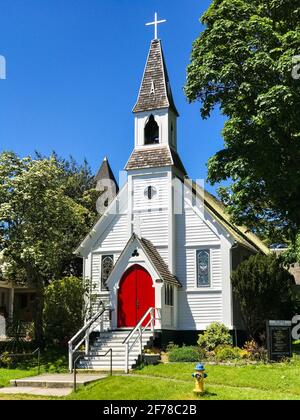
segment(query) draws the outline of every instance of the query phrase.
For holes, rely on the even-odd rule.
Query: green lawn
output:
[[[217,400],[300,400],[300,361],[287,364],[235,366],[207,366],[206,394],[200,399]],[[76,394],[72,394],[65,399],[74,400],[176,400],[180,399],[187,400],[196,399],[193,394],[194,382],[191,375],[194,368],[194,363],[174,363],[165,365],[150,366],[134,372],[134,376],[113,376],[79,390]],[[35,371],[8,371],[0,368],[0,386],[7,385],[9,379],[35,374]],[[19,397],[13,396],[9,399],[19,399]],[[27,399],[24,395],[21,399]],[[28,399],[33,399],[32,395]]]
[[[0,391],[1,393],[1,388],[4,387],[9,386],[10,382],[10,380],[14,379],[18,379],[36,375],[37,373],[37,369],[28,370],[12,369],[12,370],[0,368]]]
[[[218,385],[258,389],[267,391],[282,392],[297,396],[300,396],[300,361],[288,364],[256,365],[233,366],[207,365],[207,371],[208,377],[206,381],[208,386]],[[171,378],[189,381],[195,364],[189,363],[177,363],[168,365],[148,366],[141,370],[135,372],[140,375],[146,375],[158,377]]]

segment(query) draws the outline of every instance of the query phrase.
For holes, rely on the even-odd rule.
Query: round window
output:
[[[144,193],[146,198],[150,200],[154,198],[155,198],[156,194],[157,196],[157,191],[155,187],[151,186],[150,186],[146,188]]]

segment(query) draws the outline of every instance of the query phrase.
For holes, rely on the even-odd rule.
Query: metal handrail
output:
[[[150,313],[152,313],[154,308],[149,308],[147,311],[136,326],[129,334],[123,342],[123,344],[127,344],[128,343],[131,337],[138,329],[142,324]]]
[[[40,375],[40,355],[41,353],[40,348],[35,349],[32,353],[28,353],[12,354],[7,353],[7,356],[11,358],[18,357],[26,357],[35,356],[37,353],[38,369],[38,375]],[[0,357],[4,355],[0,355],[0,356]]]
[[[124,341],[123,343],[125,346],[125,373],[129,373],[129,356],[130,352],[138,340],[140,339],[140,351],[142,355],[143,349],[143,334],[147,328],[151,325],[151,330],[154,335],[155,320],[159,320],[161,318],[156,317],[156,312],[159,309],[155,308],[149,308],[148,310],[136,326],[130,333]],[[138,332],[138,335],[130,347],[130,341],[133,336]],[[143,325],[142,325],[145,320],[150,314],[150,319],[147,324],[143,327]]]
[[[77,363],[82,357],[82,355],[80,355],[74,360],[73,365],[73,371],[74,375],[73,380],[73,391],[76,392],[77,392]],[[103,355],[97,355],[97,357],[106,357],[110,352],[110,376],[112,376],[112,348],[111,348]],[[83,357],[90,359],[96,356],[94,355],[86,355]]]
[[[86,347],[85,351],[87,355],[89,351],[89,339],[90,335],[95,329],[97,325],[96,326],[95,324],[93,328],[91,328],[96,322],[104,313],[107,309],[104,305],[102,301],[101,300],[100,305],[102,305],[102,309],[97,312],[71,339],[68,343],[69,351],[69,369],[71,373],[73,369],[73,356],[74,354],[80,347],[85,341],[86,345]],[[76,341],[78,338],[82,336],[82,334],[84,334],[83,338],[73,347],[73,345]]]

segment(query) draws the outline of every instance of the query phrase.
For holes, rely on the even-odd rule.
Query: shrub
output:
[[[48,342],[58,343],[64,346],[72,336],[82,327],[84,319],[84,301],[85,289],[81,279],[74,277],[67,277],[61,280],[54,281],[51,285],[47,287],[45,294],[44,319],[44,329],[45,337]]]
[[[180,348],[179,347],[176,343],[175,345],[174,342],[169,342],[169,343],[166,348],[166,352],[169,353],[173,350],[176,349]]]
[[[208,351],[213,351],[217,346],[222,345],[228,345],[232,344],[232,339],[228,328],[224,325],[220,323],[215,322],[210,325],[203,334],[199,335],[198,343],[201,348],[205,348]]]
[[[250,360],[257,361],[266,361],[267,359],[267,351],[264,347],[259,345],[255,340],[251,340],[251,341],[246,342],[243,349],[247,352]]]
[[[201,358],[201,353],[200,353],[198,348],[193,346],[184,346],[180,348],[174,348],[170,351],[169,356],[169,361],[172,362],[199,362]]]
[[[8,352],[4,352],[0,357],[0,367],[6,368],[10,368],[13,362],[11,357],[10,357]]]
[[[284,267],[279,258],[272,254],[268,256],[257,254],[242,262],[232,274],[232,282],[234,295],[236,300],[239,304],[243,320],[250,336],[255,339],[258,339],[260,335],[265,329],[265,321],[269,319],[291,319],[293,314],[294,296],[293,290],[295,282],[293,277]]]
[[[220,362],[222,361],[235,360],[240,360],[242,357],[241,351],[239,348],[230,346],[220,346],[215,352],[216,356],[216,360]]]

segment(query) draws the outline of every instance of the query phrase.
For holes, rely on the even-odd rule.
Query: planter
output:
[[[144,354],[143,356],[143,360],[145,365],[157,365],[160,361],[161,357],[160,354]]]

